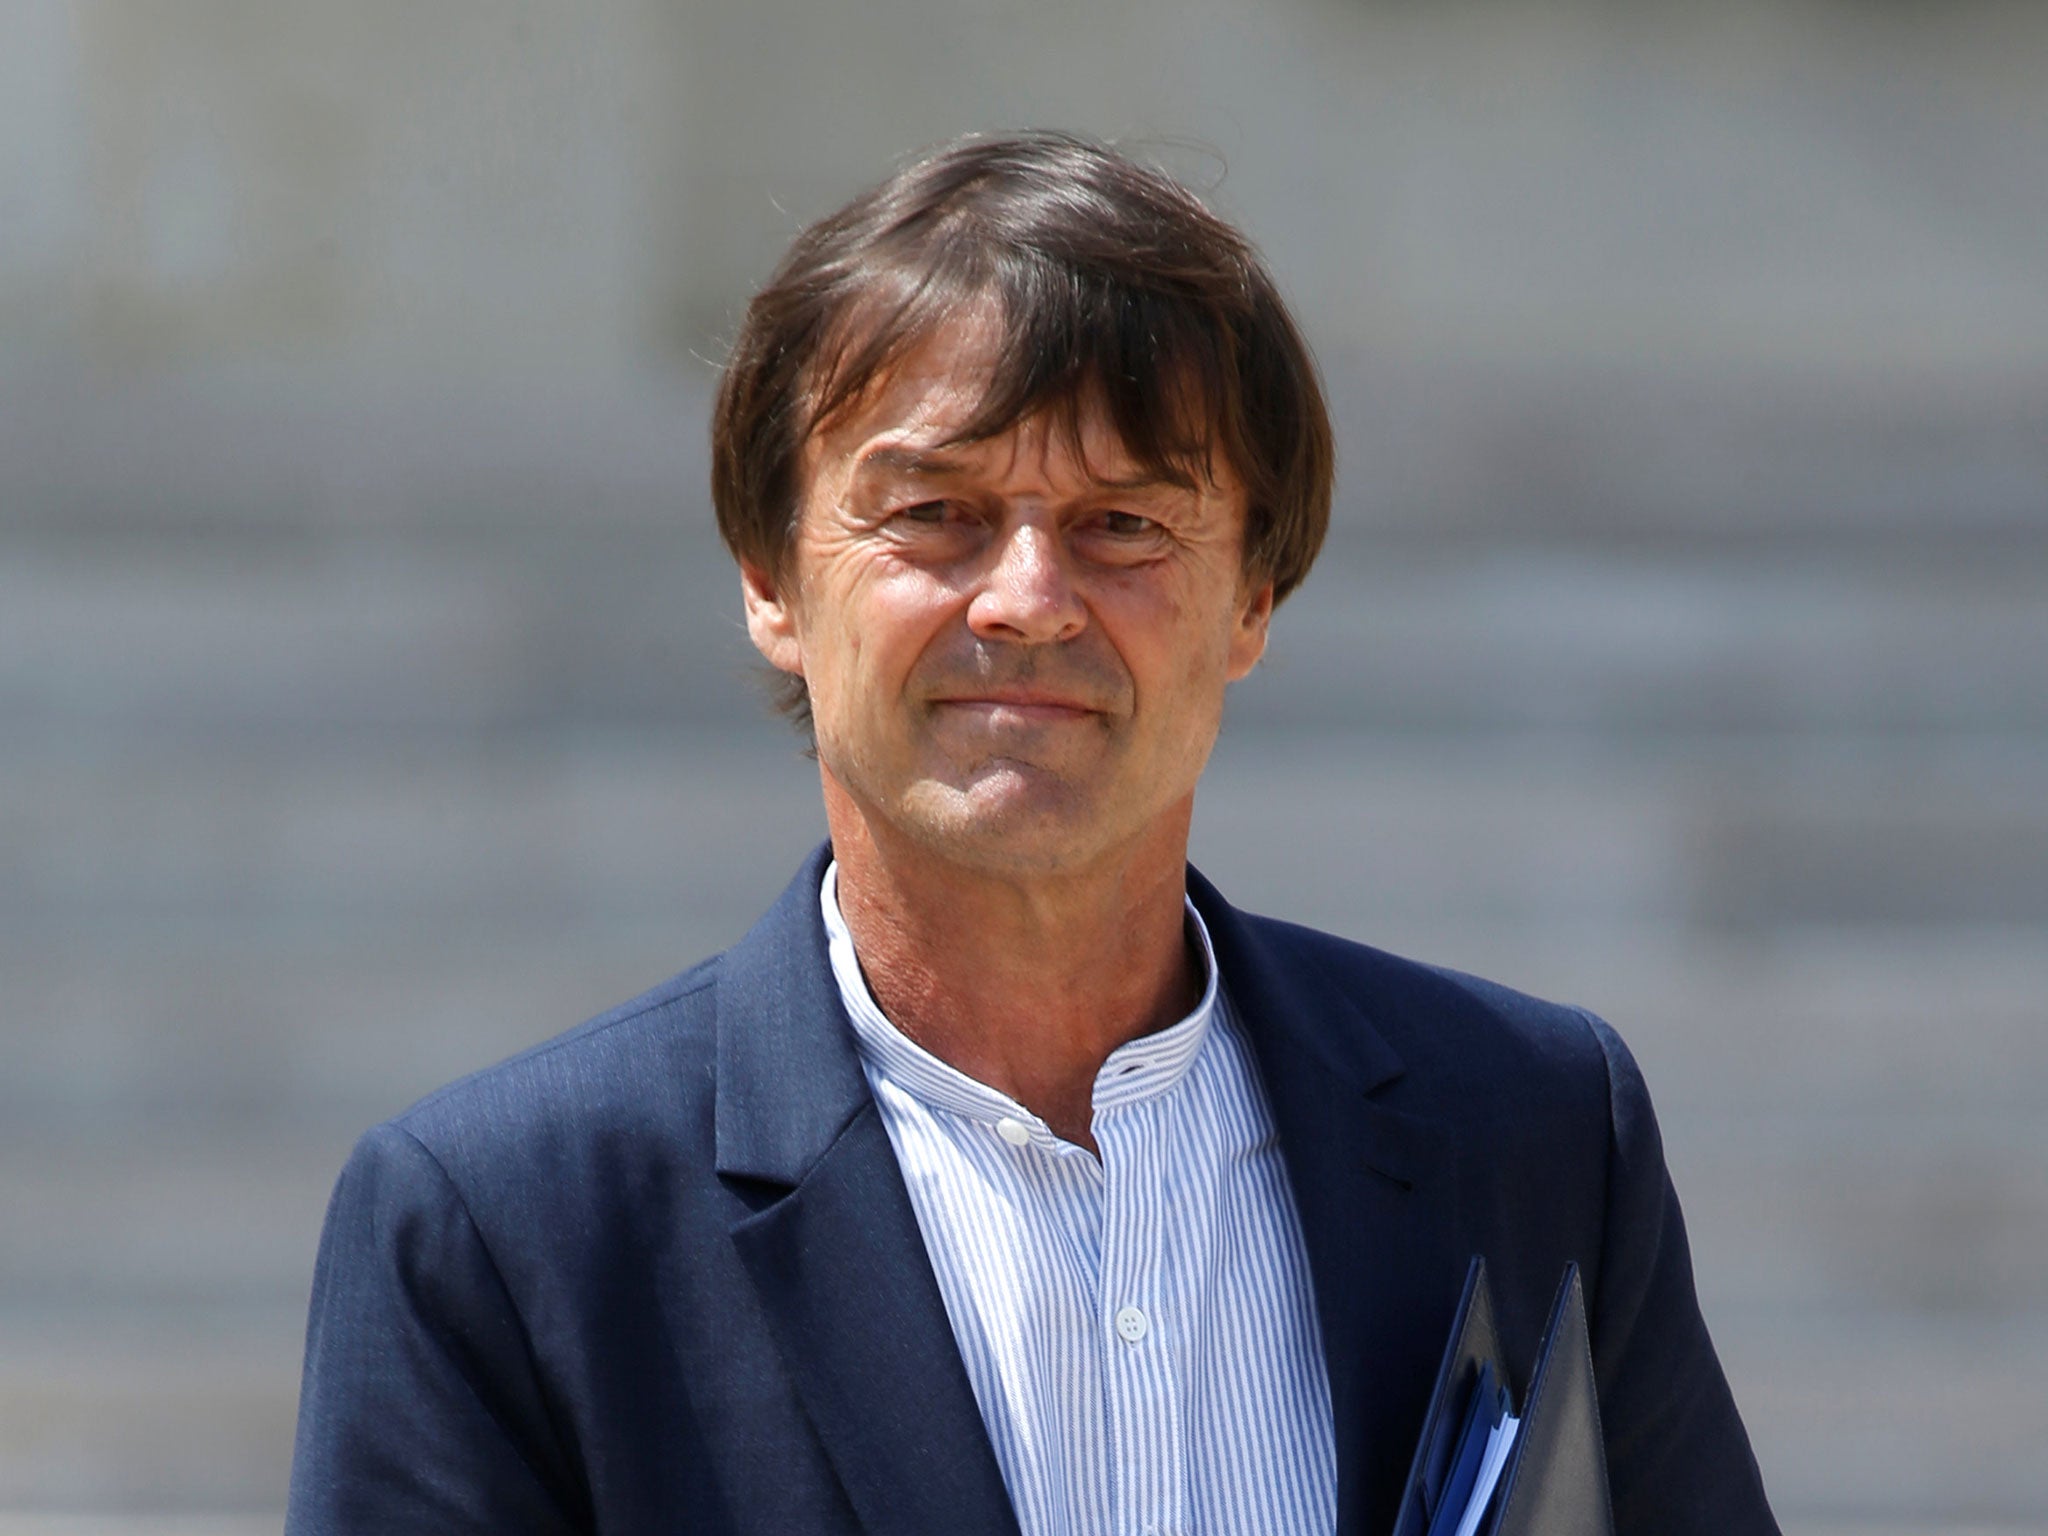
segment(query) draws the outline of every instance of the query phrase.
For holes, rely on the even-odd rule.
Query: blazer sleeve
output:
[[[586,1528],[575,1479],[551,1420],[523,1324],[467,1205],[441,1165],[423,1144],[399,1126],[386,1124],[363,1137],[341,1175],[327,1212],[315,1273],[286,1529],[288,1536],[562,1536]]]
[[[1628,1536],[1779,1536],[1753,1453],[1696,1301],[1688,1243],[1676,1194],[1666,1169],[1660,1134],[1640,1070],[1620,1038],[1603,1021],[1585,1014],[1604,1053],[1608,1072],[1611,1136],[1599,1283],[1589,1319],[1616,1532]]]

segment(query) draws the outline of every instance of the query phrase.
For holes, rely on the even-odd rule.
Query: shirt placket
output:
[[[1189,1529],[1185,1423],[1179,1357],[1186,1321],[1175,1316],[1170,1276],[1171,1190],[1157,1120],[1165,1106],[1152,1099],[1098,1113],[1094,1127],[1104,1174],[1101,1276],[1097,1315],[1104,1361],[1104,1402],[1117,1529],[1124,1536],[1182,1536]]]

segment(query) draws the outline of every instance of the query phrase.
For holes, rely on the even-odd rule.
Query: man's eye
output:
[[[934,500],[913,504],[899,509],[895,515],[900,519],[921,524],[940,524],[946,521],[951,509],[950,504],[942,500]]]
[[[1115,509],[1101,513],[1101,525],[1105,531],[1111,534],[1125,537],[1147,533],[1155,526],[1152,520],[1139,514]]]

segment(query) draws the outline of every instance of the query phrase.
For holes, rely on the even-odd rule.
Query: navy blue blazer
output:
[[[330,1203],[315,1276],[287,1530],[294,1536],[791,1533],[1015,1533],[1013,1517],[889,1141],[867,1088],[830,971],[818,904],[823,848],[742,943],[620,1009],[440,1092],[362,1138]],[[1597,1018],[1308,930],[1236,912],[1192,870],[1188,880],[1265,1079],[1303,1222],[1333,1397],[1341,1533],[1384,1536],[1394,1510],[1471,1254],[1487,1256],[1508,1358],[1532,1360],[1562,1268],[1576,1259],[1585,1282],[1617,1531],[1623,1536],[1755,1536],[1776,1531],[1747,1441],[1695,1302],[1686,1241],[1643,1081],[1621,1041]]]

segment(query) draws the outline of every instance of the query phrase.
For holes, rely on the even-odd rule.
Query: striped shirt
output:
[[[833,970],[871,1087],[908,1188],[957,1344],[1024,1536],[1242,1536],[1332,1532],[1335,1520],[1335,1456],[1329,1390],[1298,1215],[1256,1066],[1219,984],[1209,937],[1191,903],[1187,911],[1208,965],[1205,995],[1187,1018],[1114,1050],[1094,1081],[1092,1130],[1101,1158],[1058,1137],[1022,1104],[947,1065],[899,1032],[872,1000],[836,899],[836,864],[826,872],[820,898]]]

